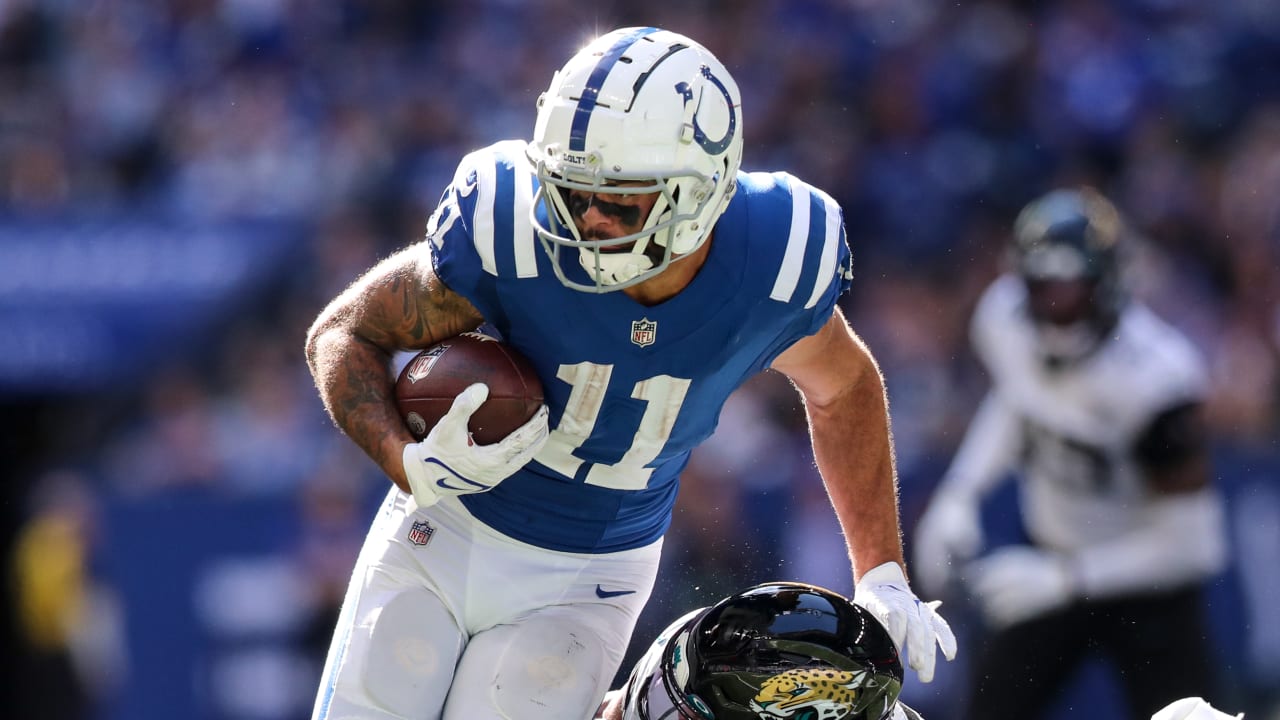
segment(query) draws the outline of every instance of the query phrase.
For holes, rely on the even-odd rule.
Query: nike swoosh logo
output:
[[[442,478],[436,481],[437,486],[443,489],[464,492],[473,492],[478,488],[482,490],[490,489],[489,486],[462,478],[458,477],[461,481],[468,483],[471,487],[463,486],[457,486],[449,483],[449,478]]]
[[[603,599],[628,595],[637,592],[634,590],[605,591],[598,583],[595,589],[596,596]]]
[[[462,476],[446,464],[438,459],[432,457],[423,460],[424,464],[434,464],[439,466],[452,475],[454,479],[467,483],[470,487],[454,485],[450,483],[451,478],[447,477],[438,478],[436,482],[437,486],[443,489],[461,492],[474,492],[476,487],[482,490],[489,490],[491,486],[471,480]]]

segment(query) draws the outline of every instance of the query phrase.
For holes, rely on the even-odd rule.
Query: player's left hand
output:
[[[1048,613],[1067,604],[1075,597],[1069,568],[1064,558],[1053,553],[1026,546],[1010,546],[999,549],[969,565],[967,572],[968,580],[989,623],[996,628],[1001,628]]]
[[[484,383],[476,383],[463,390],[455,399],[450,409],[421,442],[406,444],[402,452],[402,460],[407,481],[417,506],[421,508],[432,506],[442,498],[488,491],[532,460],[548,440],[548,411],[545,405],[541,406],[531,419],[498,442],[488,445],[476,445],[468,429],[469,418],[488,399],[489,389]]]
[[[868,571],[856,584],[854,601],[872,613],[886,628],[900,650],[905,644],[909,666],[915,670],[921,682],[928,683],[933,679],[936,660],[935,644],[947,660],[954,659],[957,649],[955,637],[947,622],[936,611],[940,601],[926,603],[917,598],[909,586],[901,565],[896,562],[886,562]]]

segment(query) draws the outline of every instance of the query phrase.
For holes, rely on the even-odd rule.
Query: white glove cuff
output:
[[[436,478],[428,473],[426,464],[422,462],[418,453],[419,447],[416,443],[405,444],[402,454],[402,463],[407,481],[416,504],[420,508],[430,507],[439,501],[440,495],[435,492],[434,485]]]
[[[898,585],[904,588],[908,586],[903,567],[895,561],[888,561],[866,572],[858,582],[857,585],[882,584],[889,584]]]

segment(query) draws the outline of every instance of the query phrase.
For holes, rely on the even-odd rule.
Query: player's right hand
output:
[[[456,397],[450,409],[421,442],[406,445],[401,455],[406,477],[418,507],[429,507],[444,497],[488,491],[527,464],[542,448],[548,437],[548,412],[545,405],[527,422],[500,441],[489,445],[475,445],[468,428],[469,419],[488,397],[489,390],[486,384],[477,383],[468,387]]]
[[[917,525],[914,535],[914,557],[911,565],[913,576],[922,591],[928,595],[940,595],[951,580],[957,577],[964,564],[977,555],[984,542],[979,503],[976,499],[963,494],[944,490],[934,495]]]

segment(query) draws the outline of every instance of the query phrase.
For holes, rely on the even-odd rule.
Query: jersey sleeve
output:
[[[478,177],[474,154],[466,156],[459,165],[451,182],[445,189],[427,225],[426,238],[429,244],[434,272],[452,289],[473,300],[476,287],[480,284],[478,255],[475,249],[472,230],[474,226]]]
[[[1174,467],[1206,451],[1208,433],[1204,425],[1203,408],[1209,389],[1208,369],[1200,352],[1185,336],[1154,316],[1150,314],[1151,331],[1143,338],[1141,351],[1151,353],[1150,370],[1142,375],[1146,382],[1138,389],[1149,418],[1137,435],[1133,448],[1135,456],[1146,468],[1157,471]]]
[[[1142,465],[1151,470],[1162,470],[1175,467],[1207,451],[1207,432],[1201,412],[1202,408],[1196,401],[1177,405],[1157,414],[1139,435],[1134,447],[1134,454]]]
[[[465,297],[490,321],[498,321],[502,310],[497,287],[502,275],[524,276],[532,261],[532,231],[527,219],[533,181],[518,141],[506,141],[471,153],[463,158],[428,223],[426,235],[435,273],[452,290]]]
[[[1161,470],[1176,466],[1191,457],[1204,452],[1206,434],[1202,412],[1210,390],[1209,372],[1205,360],[1198,347],[1185,335],[1144,305],[1134,303],[1122,318],[1120,331],[1122,358],[1132,370],[1124,384],[1124,396],[1132,416],[1131,449],[1135,458],[1147,469]]]
[[[851,286],[851,260],[842,208],[829,194],[786,173],[776,173],[769,176],[779,189],[769,201],[760,204],[761,209],[751,223],[772,227],[768,235],[786,238],[778,263],[765,264],[776,274],[767,279],[772,285],[769,296],[771,301],[784,303],[792,312],[786,327],[769,353],[766,365],[798,340],[815,333],[832,317],[839,299]]]
[[[1152,383],[1150,404],[1155,413],[1161,413],[1178,406],[1203,401],[1209,392],[1209,373],[1205,359],[1198,348],[1184,335],[1163,321],[1155,320],[1158,324],[1158,331],[1154,332],[1149,346],[1146,350],[1158,356],[1154,364],[1160,370],[1153,379],[1158,381]]]

